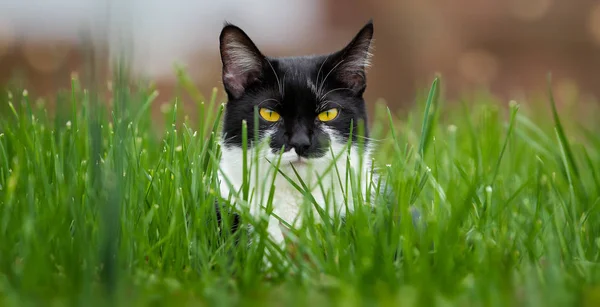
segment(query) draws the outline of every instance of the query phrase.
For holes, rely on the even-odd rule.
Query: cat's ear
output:
[[[362,93],[366,87],[366,69],[370,64],[373,33],[374,33],[373,21],[371,19],[356,35],[347,46],[338,52],[335,71],[338,79],[351,89],[357,93]]]
[[[262,74],[265,58],[245,32],[238,27],[227,23],[222,30],[220,36],[220,53],[223,66],[222,71],[222,78],[225,89],[233,98],[240,98],[248,87],[259,80]]]

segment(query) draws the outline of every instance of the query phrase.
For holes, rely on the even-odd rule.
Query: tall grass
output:
[[[0,228],[0,302],[4,305],[179,305],[185,303],[213,306],[240,304],[267,306],[321,304],[350,306],[367,304],[396,305],[444,304],[485,306],[590,305],[600,304],[600,136],[597,122],[581,122],[572,114],[560,114],[550,90],[544,102],[500,103],[486,93],[456,102],[444,101],[438,78],[409,114],[395,114],[378,103],[369,126],[377,147],[374,161],[394,197],[371,210],[368,192],[358,190],[360,178],[341,173],[339,178],[350,178],[345,194],[359,201],[355,212],[344,218],[334,217],[290,231],[294,252],[273,246],[266,235],[264,221],[251,219],[247,211],[237,211],[243,224],[252,224],[254,231],[230,231],[234,221],[232,199],[242,203],[255,194],[245,186],[237,197],[219,198],[218,169],[220,120],[224,109],[214,90],[207,98],[192,87],[188,78],[179,71],[180,85],[196,99],[199,121],[193,124],[186,119],[177,96],[163,108],[166,125],[160,134],[150,111],[157,95],[152,86],[131,88],[120,73],[114,81],[112,103],[108,109],[95,90],[88,91],[74,78],[70,93],[58,96],[58,109],[51,116],[42,103],[32,101],[28,92],[14,88],[0,94]],[[309,184],[287,174],[300,190],[307,190]],[[268,211],[272,208],[271,191],[262,191]],[[272,255],[272,267],[264,267],[264,255]],[[220,224],[215,208],[220,207]]]

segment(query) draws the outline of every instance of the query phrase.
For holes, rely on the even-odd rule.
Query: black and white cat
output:
[[[370,20],[344,48],[331,54],[294,57],[268,57],[263,55],[246,33],[238,27],[230,24],[225,25],[220,36],[220,52],[223,65],[222,79],[228,98],[225,108],[221,145],[222,154],[220,164],[221,196],[225,198],[240,192],[244,181],[242,135],[243,122],[247,125],[248,152],[247,165],[251,164],[249,180],[250,201],[245,203],[234,197],[234,202],[239,206],[247,206],[251,216],[268,218],[268,235],[277,244],[284,243],[284,237],[280,221],[273,215],[267,216],[265,209],[275,174],[272,202],[273,213],[291,225],[299,226],[301,214],[307,203],[305,196],[292,185],[274,167],[280,159],[279,170],[298,183],[294,168],[306,184],[310,186],[311,194],[327,213],[344,215],[347,209],[352,210],[353,198],[345,200],[343,191],[348,170],[361,175],[364,189],[371,182],[370,145],[368,141],[367,116],[363,94],[366,88],[366,72],[371,54],[373,31],[373,24]],[[364,123],[363,135],[358,136],[358,123]],[[256,109],[259,114],[258,128],[254,127]],[[360,138],[364,140],[365,147],[357,146]],[[324,188],[317,184],[318,178],[324,184]],[[256,128],[259,135],[253,135]],[[256,157],[259,164],[254,163]]]

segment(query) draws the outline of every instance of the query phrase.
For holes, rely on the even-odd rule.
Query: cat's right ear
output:
[[[248,87],[261,79],[265,58],[245,32],[238,27],[227,23],[222,30],[220,36],[220,53],[223,66],[222,71],[222,77],[225,89],[230,96],[235,99],[240,98]]]

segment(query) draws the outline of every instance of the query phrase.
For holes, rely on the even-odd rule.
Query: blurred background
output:
[[[126,50],[135,73],[155,81],[160,91],[159,100],[167,101],[173,94],[175,84],[174,63],[182,64],[198,87],[206,94],[216,85],[221,90],[218,34],[225,20],[242,27],[267,55],[295,55],[330,52],[342,48],[369,19],[373,18],[375,26],[375,49],[366,97],[370,102],[383,97],[392,108],[402,108],[412,103],[418,90],[429,86],[436,72],[442,74],[446,96],[452,99],[469,90],[488,89],[505,101],[527,92],[545,90],[546,74],[552,72],[557,95],[576,86],[585,95],[597,97],[600,93],[600,0],[437,0],[417,1],[405,0],[383,1],[335,0],[222,0],[214,1],[170,0],[0,0],[0,84],[17,79],[34,94],[51,97],[56,89],[69,87],[71,73],[85,70],[87,44],[81,38],[91,33],[100,68],[108,69],[108,59]]]

